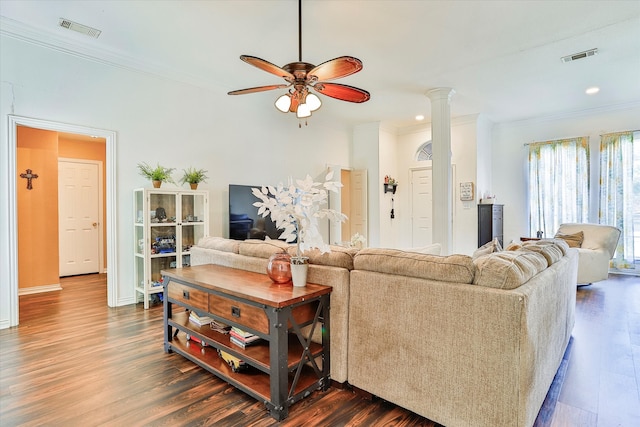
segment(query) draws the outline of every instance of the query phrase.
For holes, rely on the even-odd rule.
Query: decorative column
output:
[[[456,92],[450,88],[436,88],[426,92],[426,96],[431,100],[432,147],[433,219],[433,242],[441,244],[443,255],[449,255],[452,248],[452,201],[451,144],[451,129],[450,106],[451,97]]]

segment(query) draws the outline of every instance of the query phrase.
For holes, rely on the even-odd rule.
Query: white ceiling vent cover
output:
[[[75,31],[80,33],[94,38],[98,38],[101,33],[101,30],[89,27],[63,18],[59,18],[59,26],[67,29]]]
[[[597,48],[593,48],[586,51],[573,54],[562,57],[561,58],[562,62],[565,63],[589,57],[594,56],[598,53],[598,49]]]

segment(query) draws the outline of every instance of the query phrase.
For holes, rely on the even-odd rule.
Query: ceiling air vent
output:
[[[63,18],[59,18],[59,26],[67,29],[72,30],[91,37],[96,38],[101,34],[101,30],[95,29]]]
[[[597,48],[593,48],[586,51],[573,54],[562,57],[561,58],[562,62],[565,63],[585,58],[593,56],[597,54],[598,50]]]

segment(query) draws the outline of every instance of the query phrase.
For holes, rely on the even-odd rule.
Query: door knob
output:
[[[96,222],[92,223],[93,228],[94,227],[97,227],[98,223]]]

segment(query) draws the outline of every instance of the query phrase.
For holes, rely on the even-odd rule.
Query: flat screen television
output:
[[[252,204],[260,200],[252,194],[252,188],[260,188],[260,186],[237,185],[229,184],[229,237],[236,240],[255,239],[265,240],[267,236],[272,239],[278,239],[282,231],[277,229],[270,217],[264,218],[258,214],[258,208]]]

